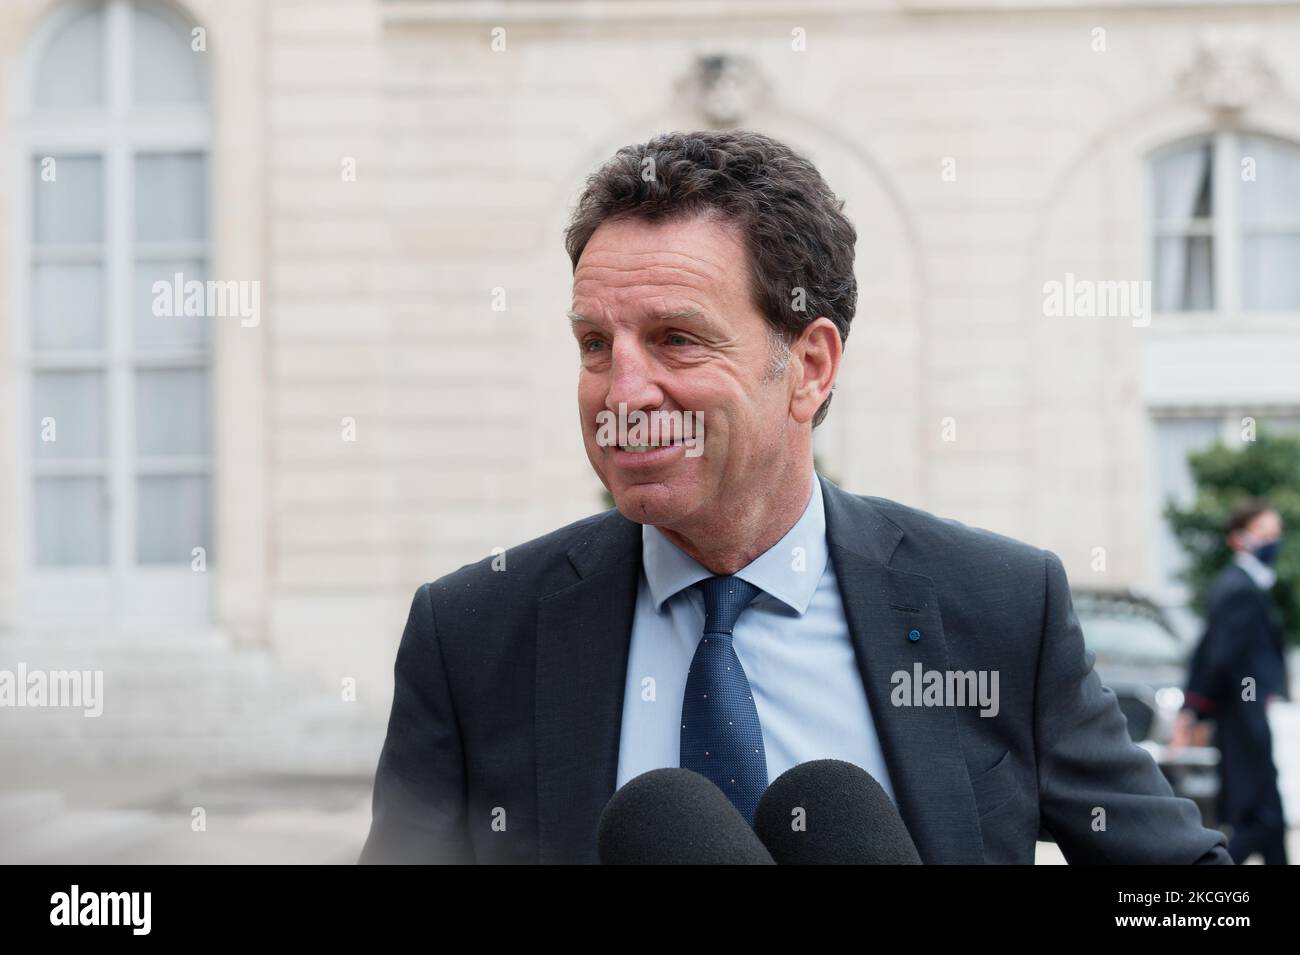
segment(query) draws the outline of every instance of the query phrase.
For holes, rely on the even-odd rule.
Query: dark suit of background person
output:
[[[1230,853],[1238,864],[1260,851],[1266,864],[1286,864],[1285,824],[1272,753],[1272,737],[1265,711],[1269,697],[1286,697],[1287,683],[1279,630],[1273,622],[1273,604],[1269,588],[1275,580],[1267,566],[1246,549],[1217,575],[1207,595],[1206,629],[1191,661],[1185,694],[1187,710],[1199,719],[1213,718],[1216,726],[1215,744],[1221,749],[1219,808],[1221,821],[1231,826]],[[1253,698],[1243,699],[1243,679],[1250,677],[1256,682]]]
[[[900,812],[925,863],[1032,863],[1040,825],[1053,835],[1070,863],[1229,863],[1222,834],[1203,828],[1194,803],[1176,796],[1149,755],[1132,743],[1114,695],[1100,684],[1072,608],[1066,573],[1053,553],[880,498],[851,495],[822,477],[827,541],[863,682]],[[507,571],[493,572],[490,557],[418,588],[398,651],[392,712],[375,783],[372,826],[361,862],[595,863],[597,818],[614,792],[629,643],[641,566],[642,527],[612,509],[507,551]],[[1001,708],[995,717],[982,717],[977,706],[898,707],[890,704],[891,674],[917,664],[928,670],[998,670]],[[1105,831],[1093,828],[1103,809]]]

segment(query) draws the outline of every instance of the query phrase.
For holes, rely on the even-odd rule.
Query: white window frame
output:
[[[15,256],[14,308],[18,378],[18,485],[20,605],[14,617],[27,629],[84,625],[103,631],[170,629],[179,624],[204,624],[211,616],[210,573],[195,573],[188,565],[141,565],[136,562],[135,479],[149,468],[136,454],[133,375],[138,367],[209,367],[209,388],[214,388],[215,338],[201,353],[134,352],[132,312],[135,261],[133,167],[137,154],[198,152],[206,155],[210,172],[203,199],[212,212],[212,119],[209,96],[203,104],[144,109],[131,107],[133,0],[103,0],[104,61],[108,81],[102,106],[91,110],[36,107],[36,72],[52,38],[73,18],[100,4],[93,2],[71,2],[47,15],[29,42],[11,164],[21,178],[12,225]],[[38,469],[31,450],[33,371],[49,367],[104,368],[107,375],[110,515],[108,564],[102,567],[38,567],[35,559],[33,483]],[[34,262],[32,157],[90,155],[101,157],[106,352],[62,356],[53,360],[36,354],[31,343],[31,278]],[[216,524],[215,428],[210,456],[186,463],[187,470],[210,476],[209,497]],[[209,213],[206,240],[184,248],[168,243],[178,256],[190,251],[212,266],[213,219]],[[58,465],[40,464],[41,473],[55,471]]]

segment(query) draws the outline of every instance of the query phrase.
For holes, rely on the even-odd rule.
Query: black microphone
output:
[[[602,813],[598,830],[598,851],[601,865],[647,864],[748,865],[772,865],[774,861],[753,830],[717,785],[702,775],[684,768],[661,768],[636,776],[615,793]]]
[[[824,759],[798,764],[773,781],[758,803],[754,828],[777,864],[921,864],[920,856],[895,806],[878,782],[859,766],[840,760]]]

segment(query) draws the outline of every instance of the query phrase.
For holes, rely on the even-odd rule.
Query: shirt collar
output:
[[[828,552],[825,534],[826,520],[820,480],[814,471],[812,478],[812,493],[801,517],[779,541],[735,574],[803,615],[810,604],[828,562]],[[664,603],[676,594],[713,574],[674,544],[655,526],[647,524],[642,527],[643,567],[656,613],[661,612]]]
[[[1253,554],[1247,551],[1237,551],[1234,560],[1252,579],[1260,589],[1270,589],[1276,581],[1276,572],[1262,562]]]

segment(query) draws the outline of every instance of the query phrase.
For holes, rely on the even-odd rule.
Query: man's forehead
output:
[[[570,321],[576,325],[582,323],[683,321],[702,326],[716,325],[715,319],[743,308],[748,286],[744,244],[733,223],[702,216],[658,221],[627,219],[604,222],[591,237],[575,269]]]
[[[707,319],[707,311],[699,305],[667,306],[662,305],[637,309],[632,311],[622,310],[623,316],[652,321],[687,321]],[[588,309],[590,314],[582,312],[576,306],[568,311],[568,316],[572,324],[585,323],[599,324],[602,320],[601,310]]]

